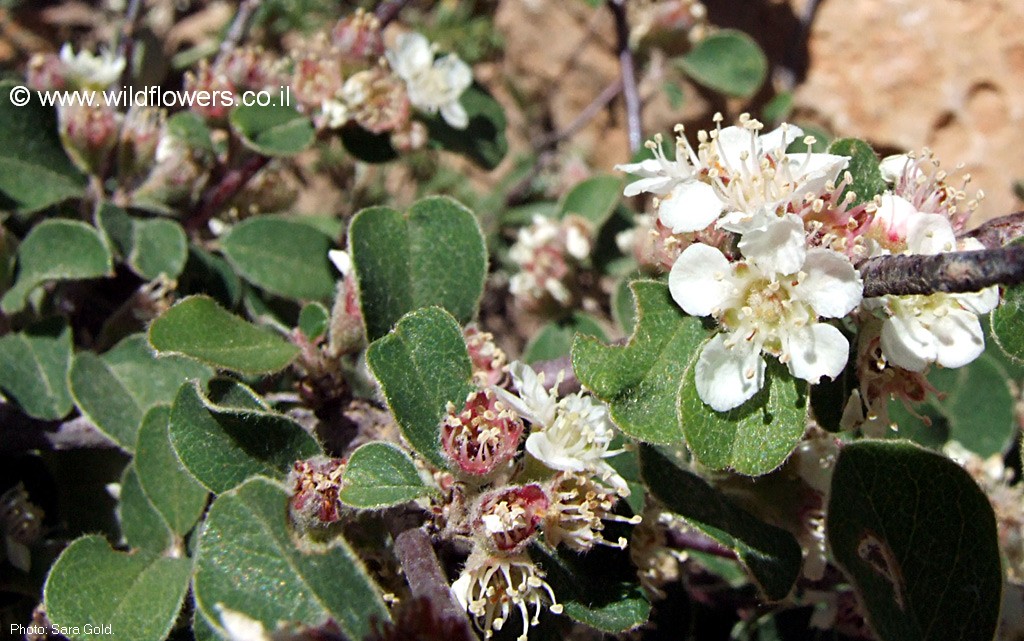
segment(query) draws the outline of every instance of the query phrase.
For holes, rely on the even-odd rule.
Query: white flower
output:
[[[352,270],[353,263],[350,254],[344,250],[328,250],[328,258],[334,266],[343,277],[347,277]]]
[[[931,362],[950,368],[961,367],[975,360],[984,350],[984,334],[977,316],[993,310],[999,303],[999,288],[995,286],[973,293],[937,293],[929,295],[885,296],[865,300],[865,308],[883,313],[886,317],[881,329],[880,344],[885,359],[893,365],[914,372],[922,372]],[[951,221],[945,215],[914,212],[904,213],[906,254],[936,254],[957,250],[957,244]],[[962,248],[966,250],[983,249],[976,239],[965,239]],[[910,204],[902,198],[892,197],[901,211]]]
[[[445,121],[455,129],[465,129],[468,125],[468,114],[459,101],[460,96],[472,83],[472,73],[470,67],[455,54],[448,54],[437,59],[427,38],[418,33],[406,33],[398,36],[395,48],[386,52],[387,59],[393,70],[405,81],[410,101],[414,106],[430,114],[440,112]]]
[[[59,57],[64,66],[65,77],[77,86],[96,89],[103,89],[117,81],[124,70],[126,65],[126,60],[122,57],[115,56],[112,52],[105,50],[96,55],[84,50],[75,55],[73,48],[70,43],[65,43],[60,51]]]
[[[485,640],[492,638],[494,630],[501,630],[515,609],[519,611],[523,625],[523,631],[517,641],[526,641],[528,628],[538,624],[541,607],[548,601],[548,609],[558,615],[563,611],[550,586],[544,579],[544,574],[525,553],[512,556],[491,555],[478,548],[470,556],[461,574],[453,583],[451,588],[461,606],[474,618],[475,623],[484,633]],[[531,605],[534,611],[532,619],[529,612]]]
[[[552,470],[597,474],[622,496],[628,496],[629,490],[625,481],[605,459],[621,452],[609,450],[615,431],[607,406],[591,397],[576,393],[557,400],[557,384],[550,391],[544,390],[543,379],[531,367],[517,361],[510,364],[509,369],[518,392],[518,396],[499,389],[498,393],[523,418],[531,422],[534,430],[527,438],[525,446],[528,453]]]
[[[766,365],[761,352],[777,356],[794,376],[816,384],[823,376],[834,378],[843,370],[848,358],[849,344],[841,332],[833,326],[818,321],[818,317],[839,318],[853,310],[861,301],[862,285],[858,274],[846,257],[830,250],[818,248],[808,250],[801,244],[782,252],[799,258],[799,268],[791,272],[773,270],[749,261],[730,263],[720,250],[703,244],[690,245],[678,258],[669,275],[669,288],[674,299],[689,315],[714,317],[725,331],[712,338],[704,347],[695,366],[696,387],[701,399],[718,412],[737,408],[763,387]]]
[[[342,127],[349,121],[351,116],[349,108],[345,102],[335,99],[324,100],[321,105],[321,118],[324,127],[328,129],[338,129]]]

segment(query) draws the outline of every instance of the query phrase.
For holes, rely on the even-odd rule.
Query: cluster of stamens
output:
[[[472,477],[486,477],[512,459],[516,452],[525,427],[515,412],[501,401],[491,389],[482,389],[470,393],[462,409],[458,410],[451,402],[447,407],[447,413],[441,425],[441,439],[442,451],[453,464],[456,470]]]

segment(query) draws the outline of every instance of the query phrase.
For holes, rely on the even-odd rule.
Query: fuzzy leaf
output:
[[[999,617],[1002,583],[1002,573],[995,519],[990,502],[966,471],[944,456],[905,442],[885,442],[864,440],[842,447],[834,473],[826,526],[829,548],[856,588],[872,627],[882,641],[986,641],[993,638]]]
[[[283,478],[296,460],[304,459],[321,453],[319,445],[301,426],[285,416],[270,412],[219,406],[204,398],[195,384],[186,383],[181,386],[171,410],[168,429],[174,450],[185,468],[207,489],[219,495],[237,486],[251,476],[260,475]]]
[[[126,258],[133,271],[146,280],[154,280],[162,274],[172,279],[177,278],[185,267],[188,251],[187,237],[180,224],[173,220],[158,218],[154,219],[138,219],[134,221],[132,247]]]
[[[82,222],[65,219],[49,219],[38,224],[29,233],[18,248],[18,270],[16,282],[0,301],[0,310],[7,314],[13,314],[24,309],[27,297],[35,287],[54,280],[79,280],[109,276],[113,274],[111,252],[96,229]]]
[[[475,163],[488,170],[496,168],[509,150],[505,132],[507,122],[503,108],[481,85],[474,84],[464,92],[460,98],[460,102],[467,112],[469,123],[465,129],[455,129],[448,125],[439,114],[425,118],[429,133],[430,140],[444,149],[465,155]]]
[[[680,66],[692,79],[710,89],[735,97],[748,98],[754,95],[763,84],[768,72],[768,61],[760,46],[748,35],[742,32],[726,29],[712,34],[702,40],[689,52],[679,59]]]
[[[44,589],[47,616],[54,625],[72,629],[68,636],[72,641],[115,638],[139,641],[162,641],[168,635],[180,611],[192,571],[189,559],[164,557],[142,550],[136,550],[130,554],[113,551],[102,537],[93,535],[80,538],[65,549],[52,567]],[[100,626],[111,626],[106,631]]]
[[[1017,363],[1024,363],[1024,284],[1004,288],[1001,304],[989,314],[991,336],[1000,349],[1011,359]],[[1017,240],[1010,245],[1020,245],[1024,240]]]
[[[117,509],[117,516],[124,542],[133,549],[142,549],[157,553],[162,553],[169,549],[173,543],[173,533],[167,523],[146,495],[139,480],[134,464],[129,464],[125,469],[120,480],[120,491]]]
[[[268,106],[249,106],[239,105],[232,110],[229,117],[232,126],[246,144],[254,150],[266,156],[292,156],[304,150],[312,144],[315,132],[308,116],[304,116],[291,107],[282,105]]]
[[[148,337],[151,345],[161,354],[177,354],[189,357],[217,368],[251,374],[275,372],[287,366],[298,352],[298,348],[271,332],[255,326],[223,309],[212,299],[205,296],[192,296],[182,300],[165,312],[150,325]]]
[[[168,425],[170,410],[168,406],[155,406],[147,412],[138,433],[134,464],[142,487],[154,507],[178,535],[184,537],[192,528],[202,514],[206,504],[207,492],[185,469],[174,450],[169,439]]]
[[[323,305],[316,302],[305,304],[300,312],[298,320],[298,327],[309,340],[314,341],[323,336],[328,332],[330,321],[330,311]]]
[[[430,490],[423,482],[413,462],[406,453],[397,447],[384,442],[369,442],[354,451],[345,467],[340,495],[341,501],[353,507],[368,509],[381,508],[406,502],[428,494]]]
[[[694,360],[707,335],[699,319],[687,316],[672,299],[665,284],[652,281],[638,281],[630,284],[637,302],[639,321],[628,344],[624,346],[607,346],[592,338],[577,336],[572,349],[573,365],[580,382],[596,396],[609,404],[612,418],[624,433],[642,441],[657,443],[679,443],[684,435],[677,411],[677,398],[688,364]]]
[[[178,356],[157,357],[149,347],[143,335],[138,334],[127,337],[102,356],[86,351],[77,354],[68,375],[70,390],[80,411],[124,450],[130,452],[134,450],[138,430],[147,411],[157,404],[170,404],[183,380],[196,379],[204,382],[212,376],[212,370],[202,365]]]
[[[15,202],[18,210],[25,212],[35,211],[83,195],[87,179],[75,167],[67,156],[60,141],[55,108],[42,106],[31,91],[32,99],[26,106],[16,106],[10,101],[11,92],[22,83],[0,81],[0,138],[4,143],[0,148],[0,192]]]
[[[232,228],[221,240],[224,254],[242,277],[268,292],[288,298],[302,300],[330,300],[334,291],[336,273],[327,256],[332,244],[330,237],[309,225],[283,218],[262,216],[245,220]]]
[[[217,498],[209,512],[199,544],[194,590],[198,610],[211,622],[219,621],[219,607],[238,611],[262,623],[267,630],[274,630],[280,621],[312,625],[321,623],[329,617],[334,619],[348,638],[361,639],[371,633],[373,620],[387,621],[389,616],[380,594],[381,590],[372,581],[358,558],[341,537],[335,537],[329,547],[306,550],[297,545],[286,521],[288,492],[268,479],[256,478]]]
[[[69,413],[73,402],[67,386],[67,376],[72,354],[72,338],[70,329],[60,318],[52,318],[33,325],[21,332],[8,334],[0,338],[0,385],[28,415],[44,420],[58,420]]]
[[[437,466],[447,467],[439,449],[439,426],[449,401],[460,409],[473,386],[470,382],[472,367],[459,324],[450,314],[434,306],[406,314],[392,333],[374,342],[367,350],[367,362],[377,379],[406,439],[423,456]]]
[[[849,163],[846,170],[852,175],[853,181],[845,190],[855,192],[856,198],[855,203],[862,203],[870,201],[877,195],[887,190],[889,186],[882,177],[879,167],[879,159],[877,155],[868,143],[862,140],[854,138],[844,138],[833,141],[828,148],[828,153],[850,157]]]
[[[560,204],[560,216],[576,215],[588,220],[596,234],[612,214],[616,206],[621,199],[623,181],[621,177],[609,175],[597,175],[583,181],[574,187],[565,195]]]
[[[666,508],[682,517],[688,524],[733,551],[747,568],[766,598],[773,601],[781,600],[788,594],[798,576],[802,560],[802,552],[795,538],[786,531],[763,522],[738,507],[697,475],[683,469],[653,447],[641,446],[640,453],[642,475],[650,491]]]
[[[487,259],[483,236],[472,212],[453,200],[445,197],[433,197],[416,202],[406,214],[382,207],[364,209],[353,218],[349,232],[349,246],[359,286],[362,311],[370,341],[386,334],[403,315],[416,309],[433,305],[444,307],[464,325],[475,316],[482,292],[487,265]]]

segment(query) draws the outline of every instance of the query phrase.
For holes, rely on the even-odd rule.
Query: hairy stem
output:
[[[621,77],[626,108],[629,144],[631,153],[636,153],[642,146],[641,103],[638,90],[633,56],[629,46],[629,27],[626,11],[626,0],[607,0],[607,5],[614,16],[617,42],[617,52],[619,60]]]
[[[270,161],[269,157],[258,155],[250,158],[240,166],[226,172],[218,183],[205,192],[195,213],[185,221],[185,228],[190,231],[195,231],[201,228],[236,195],[240,192],[252,177],[262,169]]]
[[[428,599],[441,619],[451,621],[464,627],[468,635],[470,629],[465,610],[458,603],[448,585],[447,580],[440,566],[429,536],[423,529],[414,528],[403,531],[395,537],[395,552],[404,571],[414,597],[420,597]]]

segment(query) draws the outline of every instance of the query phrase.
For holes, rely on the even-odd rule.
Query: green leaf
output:
[[[192,296],[182,300],[154,320],[149,329],[148,336],[150,343],[159,354],[179,354],[221,369],[250,374],[275,372],[287,366],[298,352],[298,348],[272,332],[255,326],[223,309],[213,300],[205,296]]]
[[[200,294],[212,297],[220,304],[230,309],[235,307],[242,298],[242,283],[232,267],[224,258],[206,251],[194,245],[190,245],[185,268],[178,280],[178,290],[181,295]]]
[[[187,359],[175,356],[158,357],[152,352],[143,335],[137,334],[128,337],[102,356],[98,356],[91,352],[81,352],[76,355],[68,376],[71,393],[80,411],[125,451],[133,452],[139,428],[147,411],[157,404],[170,404],[183,380],[196,379],[204,382],[212,376],[211,369]]]
[[[260,475],[283,478],[296,460],[304,459],[321,453],[319,445],[301,426],[285,416],[271,412],[215,405],[203,397],[195,384],[185,383],[180,389],[171,410],[168,429],[174,450],[185,468],[208,490],[220,494],[237,486],[251,476]]]
[[[559,358],[570,354],[574,338],[576,335],[593,337],[602,341],[608,341],[607,337],[597,318],[584,312],[574,312],[572,316],[560,322],[551,322],[543,326],[533,337],[523,350],[522,361],[529,364],[541,361]]]
[[[688,368],[679,397],[679,414],[687,442],[697,459],[708,468],[717,470],[728,469],[750,476],[763,475],[779,467],[794,449],[805,431],[807,422],[808,384],[794,378],[773,359],[769,359],[764,386],[760,391],[738,408],[725,412],[712,411],[699,397],[695,385],[694,367]]]
[[[388,611],[380,596],[381,590],[372,581],[356,555],[340,537],[333,539],[331,547],[306,550],[297,545],[286,521],[288,492],[267,479],[256,478],[217,498],[210,510],[199,545],[194,591],[197,608],[209,621],[219,621],[218,606],[238,611],[262,623],[267,630],[274,630],[280,621],[313,625],[332,617],[348,638],[362,639],[372,631],[372,621],[389,621]]]
[[[700,84],[713,90],[735,97],[748,98],[754,95],[763,84],[767,75],[768,65],[767,58],[757,43],[748,35],[742,32],[728,29],[713,33],[698,43],[690,52],[678,59],[681,67],[691,78]]]
[[[170,410],[168,406],[154,406],[145,416],[138,434],[134,464],[143,489],[153,505],[177,534],[182,537],[190,531],[202,514],[206,504],[207,492],[185,469],[174,450],[169,439],[168,425]]]
[[[131,639],[135,641],[163,641],[178,617],[192,571],[189,559],[163,557],[139,549],[129,554],[113,551],[101,536],[81,537],[65,549],[53,566],[45,584],[44,593],[47,616],[54,625],[72,629],[67,636],[74,641],[80,639]]]
[[[635,272],[618,281],[612,294],[611,301],[611,310],[613,319],[625,334],[632,334],[635,330],[637,320],[636,303],[630,284],[643,276]]]
[[[607,346],[592,338],[578,337],[574,343],[572,353],[573,365],[580,382],[596,396],[609,404],[612,418],[625,434],[643,441],[658,443],[679,443],[683,437],[677,405],[677,398],[688,364],[694,360],[707,337],[700,320],[686,315],[672,299],[666,284],[651,281],[636,281],[630,285],[636,299],[639,318],[634,334],[626,346]]]
[[[0,310],[7,314],[16,313],[24,308],[27,296],[36,287],[52,280],[79,280],[109,276],[113,275],[112,258],[109,249],[95,228],[82,222],[65,219],[49,219],[38,224],[29,233],[18,248],[18,271],[16,283],[0,300]]]
[[[370,341],[385,335],[406,312],[433,305],[444,307],[464,325],[474,317],[483,289],[487,260],[483,236],[472,212],[453,200],[445,197],[433,197],[416,202],[405,215],[391,209],[378,207],[363,210],[353,218],[349,232],[349,246],[359,286],[362,311]]]
[[[799,574],[802,560],[801,548],[792,534],[780,528],[765,523],[735,505],[697,475],[683,469],[653,447],[641,445],[640,456],[642,475],[652,495],[668,509],[682,517],[688,524],[733,551],[749,571],[766,598],[773,601],[781,600],[788,594]]]
[[[380,508],[407,502],[427,494],[431,491],[423,482],[413,462],[408,455],[396,446],[383,442],[369,442],[354,451],[346,464],[339,496],[342,502],[353,507],[367,509]]]
[[[0,338],[0,386],[30,416],[44,420],[56,420],[68,415],[73,403],[66,381],[72,354],[72,337],[70,328],[59,318],[51,318],[29,327],[22,332],[9,334]]]
[[[992,311],[989,317],[989,326],[992,337],[1003,353],[1016,363],[1024,363],[1024,285],[1016,285],[1004,288],[1001,304],[996,309]],[[1024,240],[1016,240],[1010,245],[1020,245]]]
[[[191,149],[207,151],[212,154],[216,151],[211,138],[211,133],[203,118],[194,112],[188,111],[180,111],[167,119],[166,124],[168,133],[184,143]]]
[[[174,543],[173,533],[167,523],[146,495],[139,480],[134,464],[130,464],[125,468],[120,481],[120,491],[117,509],[117,515],[124,542],[133,549],[142,549],[157,553],[162,553],[169,549]]]
[[[846,190],[856,193],[855,204],[871,201],[874,197],[888,189],[888,185],[882,177],[879,167],[879,159],[869,144],[862,140],[854,138],[844,138],[833,141],[829,146],[827,153],[851,157],[846,170],[852,175],[853,181]]]
[[[305,304],[300,312],[298,322],[298,327],[309,340],[314,341],[327,334],[330,323],[330,311],[323,305],[316,302]]]
[[[423,456],[438,467],[447,467],[439,449],[439,426],[449,402],[461,408],[473,387],[471,383],[472,367],[459,324],[451,315],[435,306],[410,313],[403,318],[392,333],[374,342],[367,350],[367,362],[377,379],[406,439]]]
[[[10,99],[11,91],[22,83],[5,81],[0,83],[0,140],[5,141],[0,150],[0,192],[15,202],[17,209],[24,212],[34,211],[83,195],[87,181],[67,156],[60,141],[55,109],[41,105],[32,90],[32,100],[25,106],[15,106]]]
[[[650,615],[651,606],[643,590],[631,575],[630,565],[622,560],[623,554],[606,550],[596,549],[586,555],[579,555],[563,550],[555,550],[544,544],[535,544],[530,548],[531,555],[540,562],[547,574],[547,579],[564,610],[564,614],[574,620],[608,634],[616,634],[632,630],[646,623]]]
[[[965,470],[944,456],[905,442],[864,441],[842,447],[833,477],[826,525],[829,547],[855,587],[872,627],[882,641],[987,641],[994,636],[999,617],[1002,574],[995,518],[989,501]]]
[[[424,118],[428,128],[430,140],[442,148],[464,155],[480,166],[488,170],[496,168],[508,151],[508,145],[505,133],[507,123],[503,108],[484,87],[475,83],[460,96],[460,102],[467,112],[469,123],[465,129],[456,129],[447,124],[439,114]]]
[[[622,195],[623,181],[621,177],[609,175],[597,175],[583,181],[574,187],[565,195],[560,204],[560,218],[569,215],[577,215],[589,221],[595,233],[600,229],[612,214]]]
[[[248,219],[233,227],[221,240],[221,246],[226,257],[242,277],[268,292],[291,299],[306,300],[329,300],[334,292],[336,273],[328,258],[332,243],[331,238],[309,225],[283,218],[262,216]]]
[[[1004,453],[1018,429],[1014,413],[1014,398],[1009,387],[1009,381],[1020,381],[1024,376],[1024,369],[1000,360],[997,350],[987,350],[971,363],[961,368],[932,368],[927,380],[935,387],[937,394],[929,396],[925,402],[915,406],[912,413],[900,401],[890,401],[890,419],[899,427],[898,434],[926,446],[941,448],[947,441],[954,440],[982,457]]]
[[[136,274],[147,280],[154,280],[162,274],[171,279],[177,278],[184,268],[188,254],[188,244],[186,235],[180,224],[170,219],[156,218],[158,219],[134,219],[132,247],[127,256],[128,264]]]
[[[246,144],[254,150],[266,156],[292,156],[304,150],[312,144],[315,132],[308,116],[304,116],[291,107],[282,105],[270,106],[248,106],[240,105],[231,111],[229,119],[232,126]]]

